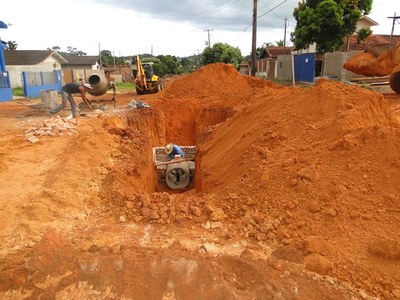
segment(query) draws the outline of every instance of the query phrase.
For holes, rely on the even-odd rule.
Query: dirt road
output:
[[[239,75],[231,65],[213,64],[187,76],[173,80],[159,94],[138,96],[134,93],[117,93],[117,108],[107,104],[99,114],[81,110],[82,116],[68,130],[37,136],[39,141],[32,143],[26,139],[26,130],[40,127],[51,118],[45,111],[34,111],[16,102],[0,103],[0,295],[0,299],[400,299],[400,177],[400,96],[393,93],[383,94],[355,86],[324,80],[309,88],[285,87],[260,79]],[[157,184],[151,148],[169,143],[197,146],[195,181],[192,188],[184,191],[173,191]],[[149,103],[150,108],[135,109],[127,106],[132,99]],[[70,113],[64,110],[57,120],[61,120]]]

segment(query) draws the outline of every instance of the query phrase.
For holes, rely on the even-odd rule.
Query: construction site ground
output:
[[[355,85],[320,79],[314,85],[299,87],[282,86],[263,79],[240,75],[231,65],[217,63],[206,66],[191,74],[171,79],[162,91],[156,94],[138,96],[134,91],[117,94],[117,108],[107,102],[97,105],[99,109],[90,111],[81,106],[80,117],[73,121],[63,118],[71,113],[68,109],[61,111],[59,117],[48,114],[46,110],[30,108],[27,100],[0,103],[0,299],[368,299],[400,299],[400,96],[388,90],[383,93]],[[168,189],[156,182],[157,175],[153,163],[152,148],[170,143],[197,146],[195,180],[185,191]],[[151,107],[137,108],[128,105],[132,100],[144,102]]]

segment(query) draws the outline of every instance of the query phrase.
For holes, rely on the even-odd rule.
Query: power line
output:
[[[284,1],[278,4],[261,15],[256,18],[258,19],[263,16],[270,12],[271,12],[278,7],[284,3],[288,1],[286,0],[284,0]],[[253,23],[253,20],[250,21],[250,22],[243,31],[244,32],[246,32]],[[281,19],[285,20],[284,18]]]
[[[266,12],[262,14],[259,16],[257,17],[259,18],[263,17],[263,16],[272,11],[283,4],[284,3],[288,1],[286,0],[283,1],[272,8]]]
[[[281,2],[261,15],[257,17],[257,19],[265,15],[270,12],[274,12],[272,11],[286,2],[288,1],[286,0],[285,0]],[[242,35],[244,33],[253,25],[253,19],[251,19],[248,24],[238,37],[234,40],[238,40]],[[288,18],[283,19],[284,20]]]
[[[283,20],[285,19],[274,12],[272,12],[275,16]],[[269,5],[264,1],[262,0],[262,1],[265,5],[266,8],[269,9]]]

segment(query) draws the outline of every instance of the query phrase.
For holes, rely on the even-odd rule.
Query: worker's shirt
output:
[[[173,145],[173,147],[172,151],[169,155],[169,159],[172,160],[175,156],[176,155],[181,155],[179,156],[184,157],[185,154],[183,150],[178,146],[177,145]]]
[[[73,94],[80,93],[80,89],[79,88],[83,85],[76,83],[66,83],[62,88],[61,90],[69,94]]]

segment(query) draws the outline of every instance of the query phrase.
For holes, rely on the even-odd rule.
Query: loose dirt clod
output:
[[[165,89],[154,95],[118,94],[117,99],[118,111],[94,118],[79,118],[76,128],[80,135],[41,137],[39,143],[32,144],[20,137],[30,123],[17,124],[11,109],[19,109],[12,103],[0,103],[0,123],[4,129],[0,136],[0,179],[2,192],[0,196],[0,298],[9,299],[37,298],[62,299],[372,299],[398,299],[400,294],[399,226],[400,180],[400,95],[380,93],[328,80],[320,80],[311,87],[284,87],[256,77],[241,76],[232,66],[219,63],[206,66],[194,73],[173,79]],[[173,191],[157,184],[151,148],[169,143],[197,146],[195,181],[191,190]],[[127,104],[133,99],[151,104],[149,108],[131,110]]]

